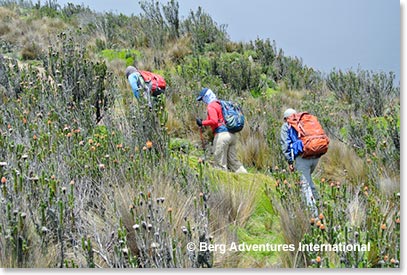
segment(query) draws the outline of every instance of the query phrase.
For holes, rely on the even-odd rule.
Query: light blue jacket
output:
[[[149,88],[145,83],[144,80],[139,72],[132,72],[128,77],[128,81],[132,89],[134,96],[138,99],[140,99],[140,93],[145,98],[147,102],[149,107],[151,107],[151,99],[150,95]]]
[[[139,87],[141,78],[141,74],[138,72],[133,72],[128,76],[128,80],[133,92],[134,95],[138,100],[140,95],[139,91]]]

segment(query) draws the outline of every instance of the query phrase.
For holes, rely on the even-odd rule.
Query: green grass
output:
[[[134,61],[141,58],[141,54],[140,51],[131,49],[119,50],[106,49],[106,50],[101,51],[101,55],[109,61],[116,59],[124,60],[126,62],[126,66],[134,65]]]
[[[282,235],[278,216],[272,208],[270,201],[266,194],[263,192],[259,192],[259,198],[254,211],[244,227],[237,228],[237,232],[238,238],[240,243],[253,244],[260,244],[281,245],[285,243]],[[281,251],[275,250],[277,251],[259,251],[261,252],[251,251],[242,253],[244,258],[249,262],[255,262],[262,267],[278,267],[280,264]]]
[[[266,186],[271,186],[275,183],[274,179],[263,174],[253,173],[243,174],[239,174],[208,168],[209,176],[212,190],[216,192],[221,192],[222,185],[227,185],[227,187],[223,186],[227,190],[232,190],[232,192],[238,190],[248,195],[247,199],[253,199],[253,204],[247,207],[248,214],[248,219],[240,224],[230,226],[230,230],[236,232],[237,238],[237,244],[258,245],[266,244],[275,245],[283,245],[285,242],[282,234],[278,215],[274,210],[270,201],[265,191]],[[277,267],[281,266],[281,251],[248,251],[239,253],[240,262],[249,264],[252,267]],[[236,201],[240,197],[234,197]]]

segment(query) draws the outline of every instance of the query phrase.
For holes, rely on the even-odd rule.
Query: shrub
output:
[[[21,56],[22,60],[31,60],[40,59],[42,52],[41,54],[41,49],[36,43],[32,42],[26,44],[21,51]]]

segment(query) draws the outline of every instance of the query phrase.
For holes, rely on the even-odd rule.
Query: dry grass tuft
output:
[[[271,150],[263,134],[258,131],[254,132],[249,132],[246,127],[243,133],[246,137],[239,139],[240,145],[238,148],[239,159],[247,166],[253,166],[259,169],[264,169],[270,166],[271,155],[270,150]],[[246,130],[248,132],[250,133],[246,135]]]
[[[349,221],[351,225],[355,228],[360,228],[362,225],[366,220],[366,216],[367,214],[366,210],[366,205],[363,201],[359,200],[359,196],[357,195],[357,191],[353,198],[350,202],[347,208],[347,210],[349,217]]]
[[[177,63],[181,60],[186,56],[190,54],[191,54],[191,49],[190,45],[191,43],[191,39],[189,36],[185,36],[178,39],[177,39],[173,45],[168,47],[167,55],[166,60],[170,60],[173,62]]]
[[[347,179],[353,184],[357,184],[363,182],[367,177],[368,173],[367,168],[364,161],[351,149],[342,143],[335,141],[331,141],[328,152],[326,155],[321,158],[320,164],[327,178],[337,181],[343,181],[343,179]]]
[[[395,193],[400,192],[400,182],[397,178],[385,177],[381,177],[378,182],[377,185],[379,186],[377,186],[380,192],[388,197],[393,196]]]

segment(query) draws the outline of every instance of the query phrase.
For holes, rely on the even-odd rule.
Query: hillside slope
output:
[[[303,64],[301,58],[285,56],[273,41],[258,39],[249,43],[236,43],[229,40],[226,31],[200,8],[183,20],[178,19],[178,6],[175,0],[161,6],[145,1],[142,15],[129,17],[110,13],[98,14],[82,6],[69,5],[61,8],[50,1],[43,5],[22,1],[0,1],[0,105],[4,113],[0,118],[0,267],[18,267],[158,267],[399,267],[400,256],[400,88],[393,85],[394,75],[367,71],[333,71],[326,76]],[[301,199],[298,174],[286,172],[286,163],[280,151],[279,136],[282,112],[290,107],[316,114],[331,140],[329,152],[321,158],[314,179],[321,197],[318,207],[321,214],[319,221],[312,220]],[[211,87],[221,99],[234,100],[242,105],[246,119],[246,126],[239,135],[239,156],[250,174],[243,175],[211,169],[209,147],[212,137],[209,131],[204,132],[205,151],[194,118],[206,116],[204,105],[195,103],[196,93],[203,87]],[[124,75],[125,67],[132,64],[164,75],[168,85],[165,96],[158,98],[152,110],[134,98]],[[300,244],[369,245],[370,251],[299,251]],[[191,248],[190,243],[197,248],[200,243],[217,246],[217,251],[199,251]],[[241,251],[222,251],[222,245],[243,245]],[[268,248],[254,248],[266,244]]]

